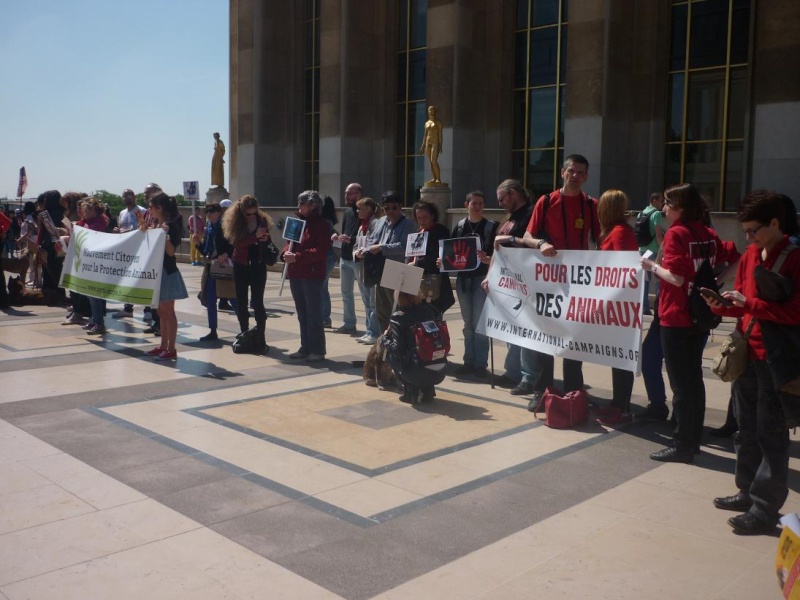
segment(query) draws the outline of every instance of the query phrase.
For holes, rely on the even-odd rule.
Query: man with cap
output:
[[[367,251],[373,254],[381,254],[388,260],[404,262],[407,238],[414,228],[413,222],[402,214],[402,201],[397,192],[390,190],[382,193],[382,205],[386,215],[379,219],[373,235],[368,241]],[[385,331],[389,324],[393,302],[393,291],[378,285],[376,289],[376,311],[381,331]]]

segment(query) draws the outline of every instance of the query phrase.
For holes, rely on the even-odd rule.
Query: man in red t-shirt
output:
[[[589,162],[583,155],[574,154],[565,158],[561,171],[563,186],[551,193],[540,197],[535,206],[522,242],[527,247],[540,250],[543,256],[554,257],[558,249],[569,250],[581,250],[596,249],[600,233],[596,200],[584,193],[582,187],[588,179]],[[523,378],[519,386],[511,391],[516,395],[533,393],[528,409],[534,411],[545,388],[553,386],[554,370],[554,356],[523,348],[521,356]],[[564,392],[583,389],[582,361],[563,359],[563,373]]]

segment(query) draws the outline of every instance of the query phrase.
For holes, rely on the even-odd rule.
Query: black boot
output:
[[[266,343],[265,336],[265,330],[266,322],[257,323],[256,329],[257,333],[257,354],[263,354],[269,352],[269,347]]]

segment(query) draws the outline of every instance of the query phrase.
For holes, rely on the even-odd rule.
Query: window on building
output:
[[[512,174],[536,196],[549,192],[559,185],[560,167],[563,159],[565,94],[566,90],[567,0],[518,0],[516,13],[512,158]]]
[[[395,169],[397,190],[408,205],[415,201],[424,182],[424,158],[418,154],[422,139],[424,124],[427,119],[427,108],[425,104],[426,82],[427,4],[427,0],[400,0],[397,103]]]
[[[742,196],[745,164],[744,155],[745,122],[747,98],[747,74],[749,55],[749,30],[751,0],[672,0],[668,130],[665,180],[666,186],[687,181],[695,184],[708,199],[713,210],[732,211],[736,209]]]
[[[318,189],[319,181],[319,135],[320,97],[319,93],[320,73],[320,0],[307,0],[306,34],[306,45],[304,71],[305,80],[304,85],[305,92],[304,105],[304,180],[306,189]]]

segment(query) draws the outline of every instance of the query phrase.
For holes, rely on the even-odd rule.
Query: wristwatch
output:
[[[544,238],[537,241],[537,249],[541,249],[542,246],[545,242]]]

